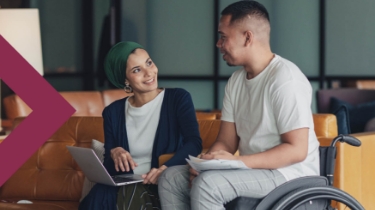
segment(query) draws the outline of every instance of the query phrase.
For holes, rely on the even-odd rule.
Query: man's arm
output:
[[[215,158],[209,153],[214,153],[220,151],[227,151],[225,152],[234,158],[233,154],[237,151],[239,142],[239,137],[238,137],[236,132],[235,125],[233,122],[221,121],[221,123],[219,133],[215,141],[208,151],[207,152],[207,153],[202,155],[201,158],[206,159],[211,159]],[[190,166],[190,178],[189,187],[191,187],[192,180],[197,176],[200,174],[192,168]]]
[[[303,161],[307,157],[308,149],[308,138],[309,128],[301,128],[282,134],[281,137],[282,143],[279,145],[271,149],[264,152],[251,155],[239,156],[238,159],[243,161],[248,167],[253,168],[271,169],[275,169],[287,166],[296,163]]]
[[[308,135],[309,129],[307,128],[296,129],[281,135],[282,143],[276,147],[260,153],[249,155],[237,156],[233,156],[237,149],[239,139],[235,132],[234,123],[225,122],[222,126],[220,132],[216,141],[203,158],[206,159],[237,159],[243,161],[249,168],[268,169],[277,169],[303,161],[307,157],[308,149]],[[230,132],[234,130],[234,134]]]
[[[214,143],[210,148],[206,154],[221,150],[226,151],[232,154],[233,154],[237,151],[239,142],[239,138],[237,135],[235,125],[233,122],[221,121],[220,130],[215,142]]]
[[[239,137],[237,135],[235,126],[234,122],[230,122],[221,120],[221,123],[218,135],[215,141],[206,154],[202,154],[201,157],[203,159],[212,159],[211,155],[209,155],[210,152],[219,151],[225,151],[232,155],[235,153],[238,148],[239,141]],[[223,101],[223,107],[222,114],[227,116],[229,119],[229,121],[233,120],[233,110],[229,95],[230,89],[231,79],[229,79],[225,89],[225,93]],[[190,176],[189,180],[190,180],[189,184],[190,188],[193,180],[199,173],[190,167]],[[232,111],[227,111],[231,109]]]

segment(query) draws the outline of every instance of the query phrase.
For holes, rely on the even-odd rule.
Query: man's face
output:
[[[231,15],[225,15],[223,16],[222,16],[219,23],[218,30],[220,37],[216,45],[220,50],[220,51],[223,55],[223,59],[226,61],[229,66],[236,66],[241,65],[241,53],[240,53],[244,46],[244,35],[245,34],[241,33],[240,27],[236,24],[230,24]]]

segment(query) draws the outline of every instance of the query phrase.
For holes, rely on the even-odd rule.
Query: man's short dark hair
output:
[[[232,23],[241,20],[249,15],[249,16],[264,19],[270,22],[269,17],[269,15],[266,8],[261,4],[259,2],[246,0],[242,0],[231,4],[224,9],[221,13],[221,15],[231,15],[231,19],[230,23]]]

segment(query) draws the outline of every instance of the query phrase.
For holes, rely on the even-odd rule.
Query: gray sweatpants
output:
[[[250,170],[216,170],[201,172],[193,181],[191,190],[189,187],[189,166],[185,165],[181,166],[174,166],[166,169],[159,178],[158,185],[158,189],[161,202],[161,206],[163,210],[183,210],[224,209],[223,205],[239,196],[262,198],[275,188],[286,181],[283,175],[276,170],[248,169]]]

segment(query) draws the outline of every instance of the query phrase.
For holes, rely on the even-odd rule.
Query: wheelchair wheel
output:
[[[302,209],[309,209],[309,202],[315,200],[327,200],[339,202],[344,205],[348,208],[354,210],[365,210],[360,203],[350,195],[346,193],[339,189],[329,186],[325,186],[323,187],[313,187],[301,188],[291,192],[291,193],[287,194],[284,198],[280,200],[273,206],[272,210],[282,210],[287,209],[292,210],[296,210],[302,205],[306,206]],[[327,209],[335,209],[331,207],[327,207]]]

